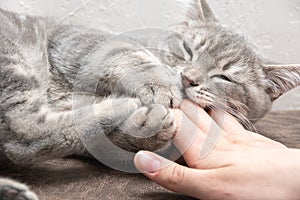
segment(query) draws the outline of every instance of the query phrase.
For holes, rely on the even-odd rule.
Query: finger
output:
[[[193,123],[205,133],[208,133],[210,128],[213,121],[211,117],[199,106],[195,104],[188,100],[184,100],[180,106],[180,108]]]
[[[183,112],[179,110],[173,110],[173,111],[175,115],[175,122],[177,125],[177,129],[176,134],[173,140],[174,143],[177,148],[182,154],[185,160],[189,166],[192,166],[199,161],[200,157],[200,153],[203,143],[205,140],[206,136],[207,135],[203,133],[203,131],[198,128]]]
[[[232,116],[225,112],[224,112],[217,110],[211,110],[210,114],[214,121],[226,132],[230,134],[232,133],[236,133],[240,134],[242,133],[246,133],[246,131],[242,125]]]
[[[256,133],[248,131],[247,130],[247,134],[255,140],[252,145],[258,148],[268,148],[283,149],[287,149],[287,147],[281,143],[273,140],[264,136],[259,134],[260,133]]]
[[[222,130],[216,125],[210,127],[209,134],[206,134],[193,123],[182,111],[178,110],[173,110],[176,117],[175,118],[177,126],[177,131],[173,141],[175,145],[182,154],[185,160],[190,167],[196,168],[203,169],[208,167],[204,159],[211,153],[219,141],[222,134]],[[218,166],[220,162],[215,162],[216,166]]]
[[[134,159],[134,163],[138,170],[146,176],[153,181],[166,188],[175,192],[184,194],[198,198],[201,198],[201,193],[208,190],[207,186],[211,179],[207,179],[206,172],[199,170],[189,168],[179,165],[160,156],[156,154],[149,152],[141,151],[136,154]]]
[[[185,100],[181,105],[181,109],[188,118],[189,119],[206,135],[205,139],[202,141],[202,145],[200,147],[200,151],[198,151],[198,156],[200,153],[200,159],[204,159],[207,155],[211,153],[212,151],[216,146],[218,143],[218,146],[224,146],[224,145],[222,141],[224,140],[220,140],[224,132],[218,125],[203,109],[191,102],[187,100]],[[182,128],[182,129],[177,132],[179,132],[178,136],[187,132]],[[195,143],[197,144],[197,139]]]
[[[257,133],[245,130],[243,126],[232,116],[227,113],[220,111],[216,110],[212,110],[210,114],[211,114],[212,117],[221,128],[226,132],[232,136],[234,135],[235,139],[241,139],[235,141],[235,144],[239,143],[242,144],[247,144],[248,147],[252,146],[266,148],[286,148],[285,146],[280,143],[277,142],[263,136]]]

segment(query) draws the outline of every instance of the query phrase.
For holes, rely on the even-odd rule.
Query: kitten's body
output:
[[[150,105],[152,100],[149,95],[146,87],[138,91],[138,87],[147,83],[136,75],[152,76],[148,72],[152,72],[154,76],[151,81],[157,83],[164,81],[169,85],[161,86],[168,90],[167,86],[173,84],[165,79],[161,81],[157,78],[155,72],[160,72],[167,78],[177,74],[169,70],[171,74],[164,74],[164,66],[159,66],[154,69],[154,65],[148,52],[130,40],[121,42],[116,46],[110,46],[106,49],[102,49],[102,42],[112,35],[102,32],[75,26],[53,24],[46,19],[40,19],[28,17],[21,18],[5,11],[1,11],[2,22],[1,26],[3,42],[1,46],[3,54],[1,56],[1,115],[2,119],[1,130],[3,130],[1,135],[2,147],[10,159],[19,164],[33,164],[38,160],[49,159],[53,153],[53,157],[84,153],[84,149],[79,140],[72,115],[73,102],[72,95],[74,91],[83,92],[87,97],[95,95],[99,104],[95,106],[100,114],[108,108],[102,107],[107,101],[108,107],[110,98],[123,103],[118,106],[126,104],[131,107],[132,111],[138,108],[142,104],[134,97],[140,97],[144,105]],[[112,120],[112,126],[119,126],[130,115],[125,110],[115,114],[123,119],[111,118],[108,114],[103,120]],[[168,107],[170,99],[163,96],[157,96],[157,100]],[[75,88],[76,77],[80,73],[86,80],[78,81]],[[139,52],[131,52],[119,59],[123,52],[139,49]],[[179,75],[176,80],[179,88],[181,83]],[[123,89],[127,83],[133,85],[127,89]],[[112,54],[102,59],[99,57],[106,54]],[[174,89],[179,94],[179,89],[174,85]],[[94,80],[98,85],[92,85]],[[112,59],[116,62],[111,65]],[[142,70],[149,69],[147,73]],[[123,82],[118,81],[123,77]],[[144,81],[138,85],[138,81]],[[46,141],[44,147],[42,141]],[[99,52],[99,48],[104,51]],[[57,149],[52,148],[57,145]],[[16,40],[19,36],[23,36]]]
[[[204,107],[224,109],[238,117],[245,116],[255,121],[263,116],[271,107],[271,102],[283,93],[299,84],[299,67],[295,66],[276,68],[265,66],[253,49],[244,38],[228,30],[218,23],[205,2],[194,0],[187,22],[178,25],[176,33],[172,32],[157,43],[157,48],[162,47],[169,52],[150,49],[142,42],[136,42],[128,37],[114,37],[110,34],[77,26],[57,24],[46,18],[31,17],[0,10],[0,134],[0,152],[5,158],[18,164],[26,165],[49,159],[73,155],[90,155],[83,144],[91,144],[102,135],[107,135],[112,142],[123,149],[133,152],[142,149],[154,150],[163,146],[173,137],[176,127],[172,116],[165,107],[178,107],[184,95]],[[81,105],[82,102],[92,101],[96,105]],[[127,134],[137,133],[141,139]],[[85,112],[92,106],[93,113]],[[152,130],[160,132],[153,136]]]

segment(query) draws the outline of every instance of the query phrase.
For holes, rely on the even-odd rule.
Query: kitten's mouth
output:
[[[207,89],[203,88],[203,86],[198,86],[196,87],[189,87],[185,89],[185,93],[187,97],[202,108],[207,111],[209,111],[213,104],[215,97],[214,95],[210,93]]]
[[[203,109],[206,111],[204,112],[210,113],[212,109],[212,107],[210,106],[205,106]]]

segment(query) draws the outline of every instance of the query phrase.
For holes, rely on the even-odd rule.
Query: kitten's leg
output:
[[[1,178],[0,179],[0,199],[3,200],[20,200],[18,199],[27,200],[38,200],[38,197],[32,192],[29,189],[26,185],[19,183],[9,179]]]
[[[91,130],[98,134],[106,134],[113,130],[124,122],[130,114],[140,107],[140,101],[132,98],[109,98],[92,106],[91,110],[88,106],[78,109],[76,113],[79,113],[74,121],[74,112],[70,111],[64,112],[51,112],[46,114],[41,121],[36,115],[22,115],[17,119],[11,120],[11,126],[12,132],[6,134],[7,137],[3,146],[4,152],[9,159],[18,164],[34,164],[40,161],[72,155],[87,155],[87,152],[81,141],[82,138],[90,138],[92,133]],[[92,113],[85,113],[90,110],[94,111]],[[78,119],[78,117],[82,117],[82,119]]]

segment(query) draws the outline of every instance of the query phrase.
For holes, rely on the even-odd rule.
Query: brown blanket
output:
[[[30,169],[26,169],[18,167],[7,166],[0,164],[0,176],[11,177],[26,183],[30,185],[33,191],[37,193],[42,200],[65,200],[84,199],[82,200],[109,199],[153,199],[157,200],[172,199],[193,199],[181,195],[172,193],[155,184],[139,174],[129,174],[116,171],[106,167],[93,160],[89,160],[72,158],[60,159],[42,163]],[[276,111],[267,115],[265,119],[261,120],[256,126],[259,132],[292,148],[300,148],[300,111]]]

